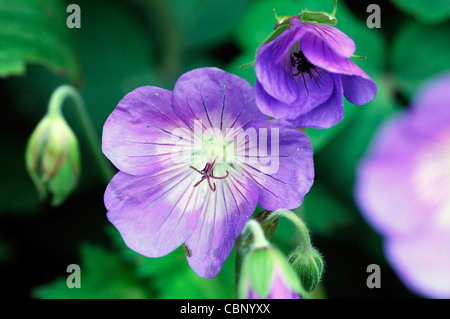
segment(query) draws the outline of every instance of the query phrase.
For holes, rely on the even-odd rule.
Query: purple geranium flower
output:
[[[235,240],[258,204],[264,209],[271,210],[298,207],[313,183],[314,174],[311,143],[304,134],[289,123],[281,121],[268,121],[255,105],[253,89],[248,82],[236,76],[215,68],[202,68],[185,73],[176,82],[173,92],[150,86],[141,87],[127,94],[120,102],[106,121],[103,132],[103,152],[120,171],[111,181],[105,192],[105,205],[108,211],[108,218],[118,229],[129,248],[149,257],[159,257],[167,254],[184,243],[188,261],[193,270],[200,276],[210,278],[217,275],[231,251]],[[255,140],[263,141],[267,130],[267,149],[254,147]],[[249,139],[234,143],[239,132],[248,134]],[[234,148],[241,149],[243,145],[243,152],[227,158]],[[278,161],[274,169],[269,161]]]
[[[339,122],[344,117],[343,110],[342,94],[350,102],[358,105],[368,103],[376,94],[376,85],[367,74],[349,59],[355,49],[355,44],[348,36],[333,26],[312,22],[302,22],[296,17],[292,17],[288,28],[272,41],[265,44],[258,50],[255,67],[257,77],[255,88],[257,105],[263,113],[278,119],[290,120],[297,126],[319,128],[328,128]]]
[[[414,107],[385,123],[377,135],[368,153],[359,167],[356,189],[356,195],[363,214],[367,219],[385,238],[385,254],[399,276],[410,289],[423,296],[435,298],[450,298],[450,95],[450,73],[436,78],[427,84],[417,95],[413,103]]]

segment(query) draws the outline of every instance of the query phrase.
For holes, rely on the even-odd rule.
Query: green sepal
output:
[[[249,285],[262,299],[267,298],[272,287],[274,272],[276,268],[280,269],[281,273],[291,290],[299,294],[302,298],[306,298],[307,294],[303,288],[296,273],[286,259],[286,258],[279,250],[272,246],[268,246],[260,249],[251,250],[244,260],[241,272],[238,289],[238,298],[242,299],[246,297],[246,293]]]
[[[270,253],[270,249],[266,248],[251,251],[248,256],[244,262],[245,274],[248,275],[240,278],[247,279],[253,290],[260,296],[264,298],[269,294],[272,282],[272,279],[275,266],[274,260]],[[240,289],[244,289],[241,295],[244,299],[245,296],[245,289],[247,283],[244,282],[242,288]]]
[[[31,135],[27,144],[25,155],[26,166],[29,174],[37,189],[41,200],[45,200],[49,191],[53,194],[52,205],[56,206],[61,204],[74,189],[79,179],[81,165],[78,141],[75,135],[61,114],[56,113],[54,114],[47,114],[39,123]]]
[[[323,12],[311,11],[307,11],[307,10],[302,12],[300,16],[300,20],[303,22],[314,22],[323,24],[336,25],[338,21],[336,17],[329,13]]]
[[[299,246],[294,252],[289,255],[288,259],[290,264],[297,274],[299,278],[303,288],[308,292],[313,291],[321,280],[324,270],[324,261],[321,255],[317,250],[313,248],[309,251],[305,252],[302,246]]]

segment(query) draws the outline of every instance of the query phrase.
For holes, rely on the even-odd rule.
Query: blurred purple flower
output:
[[[265,44],[258,50],[255,66],[257,78],[255,85],[256,99],[257,105],[263,113],[278,119],[291,120],[295,126],[319,128],[328,128],[336,124],[344,118],[342,96],[343,94],[350,103],[361,105],[367,103],[373,99],[376,94],[376,85],[367,74],[349,59],[355,49],[355,44],[348,36],[333,26],[312,22],[302,23],[297,17],[291,19],[289,27],[285,30],[274,40]]]
[[[298,207],[313,183],[314,173],[311,144],[304,134],[289,123],[282,121],[268,121],[255,106],[253,89],[248,82],[236,76],[215,68],[202,68],[185,73],[177,81],[172,92],[152,86],[141,87],[129,93],[121,100],[104,125],[103,134],[103,152],[120,171],[111,181],[106,190],[104,199],[109,219],[120,232],[128,247],[147,257],[159,257],[169,253],[184,243],[187,247],[187,259],[193,270],[200,276],[210,278],[217,275],[232,249],[235,240],[258,204],[264,209],[271,210]],[[229,161],[221,161],[222,152],[228,152],[234,138],[227,129],[251,131],[275,130],[280,139],[275,141],[268,137],[267,153],[258,152],[253,156],[251,150],[252,141],[244,140],[245,154],[243,158],[234,157]],[[279,160],[278,170],[268,173],[266,159]],[[222,133],[223,140],[206,131]],[[271,153],[275,146],[279,146],[278,154]],[[258,135],[256,140],[261,141],[262,136]]]
[[[432,298],[450,298],[450,94],[450,73],[438,77],[429,82],[419,91],[414,100],[412,108],[385,123],[376,136],[369,152],[359,166],[356,188],[356,197],[363,214],[372,225],[385,237],[385,252],[389,261],[405,284],[415,293]]]

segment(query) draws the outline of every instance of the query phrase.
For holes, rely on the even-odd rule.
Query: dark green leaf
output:
[[[79,71],[73,49],[72,36],[73,30],[66,27],[67,12],[63,2],[56,0],[41,1],[37,0],[18,0],[14,1],[0,0],[0,19],[1,23],[0,34],[0,76],[23,74],[27,63],[38,63],[43,64],[58,72],[66,72],[73,81],[78,77]]]
[[[70,273],[65,274],[65,277],[60,277],[53,282],[34,289],[34,296],[38,298],[49,299],[144,299],[152,297],[144,282],[135,276],[133,265],[125,263],[120,259],[118,254],[113,253],[96,246],[84,245],[81,250],[82,262],[80,266],[80,275],[81,288],[68,288],[66,281]]]

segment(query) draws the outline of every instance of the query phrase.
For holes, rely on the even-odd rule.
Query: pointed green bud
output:
[[[323,259],[321,255],[317,250],[313,248],[305,252],[302,246],[298,246],[289,256],[288,259],[293,268],[297,273],[300,279],[302,285],[306,292],[310,292],[315,289],[322,277],[324,270],[324,263]]]
[[[278,251],[279,250],[269,244],[268,246],[252,249],[245,258],[242,265],[238,286],[238,298],[243,299],[294,299],[305,298],[305,293],[295,272],[291,267],[282,253]]]
[[[55,112],[48,114],[40,121],[30,137],[26,149],[26,166],[29,173],[39,192],[41,199],[45,199],[49,190],[53,194],[52,205],[56,206],[62,203],[71,192],[76,185],[80,174],[80,161],[79,148],[77,138],[60,113]]]

